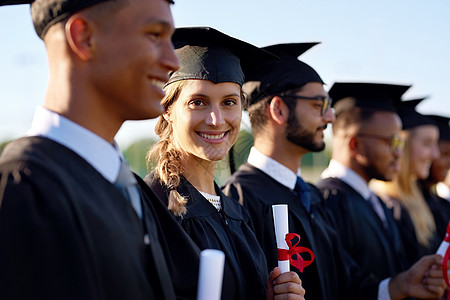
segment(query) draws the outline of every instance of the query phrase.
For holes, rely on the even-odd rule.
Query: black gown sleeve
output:
[[[70,208],[59,201],[56,195],[65,194],[63,188],[52,184],[50,178],[36,174],[34,169],[19,170],[14,178],[3,168],[0,180],[5,180],[5,176],[9,176],[5,187],[0,210],[0,294],[2,299],[104,299],[104,295],[95,286],[97,273],[92,267],[92,258],[85,249],[83,238],[79,233],[78,224],[73,221]],[[49,191],[45,187],[52,187]]]

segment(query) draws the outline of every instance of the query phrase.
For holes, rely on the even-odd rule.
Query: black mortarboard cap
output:
[[[398,102],[397,106],[399,115],[402,121],[403,127],[405,130],[424,125],[436,125],[436,122],[432,119],[416,111],[416,106],[427,98],[420,98],[418,99]]]
[[[109,1],[111,0],[10,0],[12,1],[4,0],[0,0],[0,6],[4,5],[25,4],[31,4],[31,14],[34,27],[38,36],[42,39],[49,28],[65,18],[83,9],[102,2]]]
[[[177,81],[189,79],[201,79],[211,81],[215,83],[228,82],[232,82],[242,85],[245,77],[250,70],[260,64],[267,60],[274,60],[278,58],[272,54],[246,42],[240,40],[227,35],[211,27],[186,27],[182,28],[177,28],[172,38],[176,53],[180,62],[180,69],[170,74],[170,78],[166,85]]]
[[[437,115],[425,115],[428,117],[434,120],[439,128],[440,140],[443,140],[450,141],[450,117],[443,116]]]
[[[396,112],[396,103],[401,102],[401,96],[411,87],[406,85],[401,85],[378,83],[348,82],[335,82],[329,91],[329,95],[333,100],[333,106],[337,116],[341,111],[349,109],[353,107],[359,107],[369,109]]]
[[[253,104],[271,95],[276,95],[286,91],[299,88],[309,82],[318,82],[324,84],[324,82],[315,70],[307,64],[299,60],[298,57],[305,52],[319,43],[288,43],[286,44],[279,44],[263,47],[263,49],[277,55],[280,59],[276,61],[267,62],[254,69],[247,77],[244,86],[244,91],[249,97],[250,104]]]

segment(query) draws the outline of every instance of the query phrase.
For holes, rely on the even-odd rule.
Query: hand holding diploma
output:
[[[437,299],[443,295],[446,286],[443,278],[443,274],[441,266],[442,264],[442,257],[438,255],[434,254],[424,256],[420,259],[412,266],[407,270],[398,274],[390,279],[388,287],[391,300],[404,299],[410,297],[422,299]]]
[[[450,246],[450,221],[444,238],[435,255],[428,255],[424,256],[411,267],[407,270],[398,274],[389,280],[389,292],[391,300],[403,299],[409,297],[424,299],[435,299],[439,298],[443,295],[446,285],[449,286],[448,277],[448,268],[449,264],[448,259],[450,255],[449,244]]]
[[[266,284],[266,299],[268,300],[289,299],[304,300],[305,291],[301,285],[301,281],[297,273],[291,271],[281,274],[280,268],[275,267],[270,274]]]

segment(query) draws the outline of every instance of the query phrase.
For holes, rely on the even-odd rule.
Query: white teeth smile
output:
[[[167,82],[156,79],[152,79],[151,78],[150,83],[162,89],[164,88],[164,86],[166,83]]]
[[[219,135],[211,135],[200,133],[198,134],[202,137],[207,139],[216,140],[223,138],[225,135],[226,133],[226,132]]]

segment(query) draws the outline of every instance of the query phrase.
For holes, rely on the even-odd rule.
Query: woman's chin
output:
[[[204,153],[201,155],[198,156],[203,159],[208,161],[217,162],[225,158],[227,153],[213,153],[215,154],[209,153]]]

